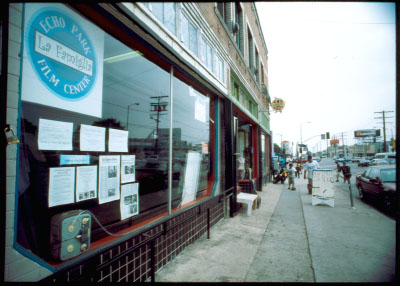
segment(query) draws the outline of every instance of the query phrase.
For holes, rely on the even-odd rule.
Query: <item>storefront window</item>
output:
[[[90,243],[96,242],[108,236],[103,227],[113,234],[159,215],[166,215],[168,210],[168,183],[170,91],[171,74],[144,57],[141,52],[127,46],[61,4],[48,5],[38,4],[25,4],[25,17],[21,98],[21,131],[19,163],[17,243],[48,261],[60,261],[60,246],[54,245],[50,238],[56,223],[52,219],[71,215],[70,211],[88,211],[92,217]],[[172,205],[177,207],[209,194],[207,190],[210,177],[210,98],[201,94],[178,79],[174,78],[173,166]],[[79,255],[80,251],[71,251],[69,258]]]
[[[207,186],[210,164],[210,151],[209,147],[210,141],[210,99],[178,79],[175,78],[173,84],[174,88],[173,123],[173,160],[174,164],[173,168],[174,186],[173,190],[178,190],[184,194],[177,194],[182,197],[181,205],[184,205],[196,199],[202,197],[208,193]]]

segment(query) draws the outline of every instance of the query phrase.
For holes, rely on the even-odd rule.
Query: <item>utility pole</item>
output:
[[[346,158],[346,153],[344,143],[343,131],[341,134],[342,134],[342,139],[343,153],[344,158]]]
[[[155,99],[158,101],[156,103],[152,103],[150,104],[151,108],[150,112],[156,112],[158,117],[154,118],[150,115],[151,119],[155,120],[156,122],[156,129],[155,148],[155,153],[158,154],[158,150],[159,132],[159,126],[160,118],[159,120],[160,115],[164,115],[159,113],[163,112],[167,112],[167,108],[168,102],[161,102],[161,99],[164,98],[168,98],[168,96],[159,96],[150,98]]]
[[[385,121],[387,120],[385,119],[389,118],[393,118],[393,116],[389,117],[385,116],[385,113],[391,113],[394,111],[382,111],[378,112],[374,112],[374,113],[378,113],[382,114],[382,117],[375,117],[375,119],[382,119],[383,125],[383,133],[384,141],[383,152],[387,152],[386,139],[386,123],[389,123]]]

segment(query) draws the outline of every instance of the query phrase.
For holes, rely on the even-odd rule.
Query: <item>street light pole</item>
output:
[[[137,106],[141,105],[138,103],[134,103],[129,105],[128,104],[127,114],[126,123],[126,127],[128,131],[129,129],[129,115],[130,107],[135,105]]]

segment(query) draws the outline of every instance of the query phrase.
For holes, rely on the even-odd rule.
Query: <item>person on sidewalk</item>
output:
[[[336,172],[337,170],[336,175],[336,182],[339,182],[339,178],[341,170],[341,167],[339,163],[337,161],[336,165],[337,163]]]
[[[302,167],[301,163],[297,163],[296,168],[296,175],[299,179],[300,178],[300,174],[301,174]]]
[[[307,186],[308,190],[308,194],[312,194],[313,180],[313,170],[318,169],[319,167],[319,163],[313,160],[312,161],[312,156],[310,155],[309,154],[308,159],[305,165],[304,174],[304,179],[308,178],[308,182]],[[308,177],[307,175],[308,172]]]
[[[345,162],[343,162],[343,166],[341,167],[344,178],[343,184],[344,183],[347,181],[350,186],[351,171],[349,166],[347,166]]]
[[[294,191],[295,189],[296,191],[294,180],[295,182],[296,171],[295,167],[294,169],[292,162],[291,164],[290,162],[288,170],[286,171],[288,171],[289,181],[289,185],[288,189],[290,189]],[[292,185],[292,188],[289,187]]]

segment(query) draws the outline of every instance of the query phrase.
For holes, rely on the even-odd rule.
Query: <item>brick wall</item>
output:
[[[213,200],[186,211],[165,223],[158,225],[142,234],[126,240],[113,247],[106,250],[92,258],[75,265],[71,268],[67,270],[58,272],[52,276],[45,279],[43,282],[61,283],[66,282],[141,282],[150,281],[151,275],[151,243],[147,240],[160,234],[154,241],[155,273],[173,259],[188,246],[204,235],[206,235],[207,229],[207,208],[210,208],[210,228],[224,218],[225,211],[227,211],[224,202],[217,202],[219,198],[214,198]]]

